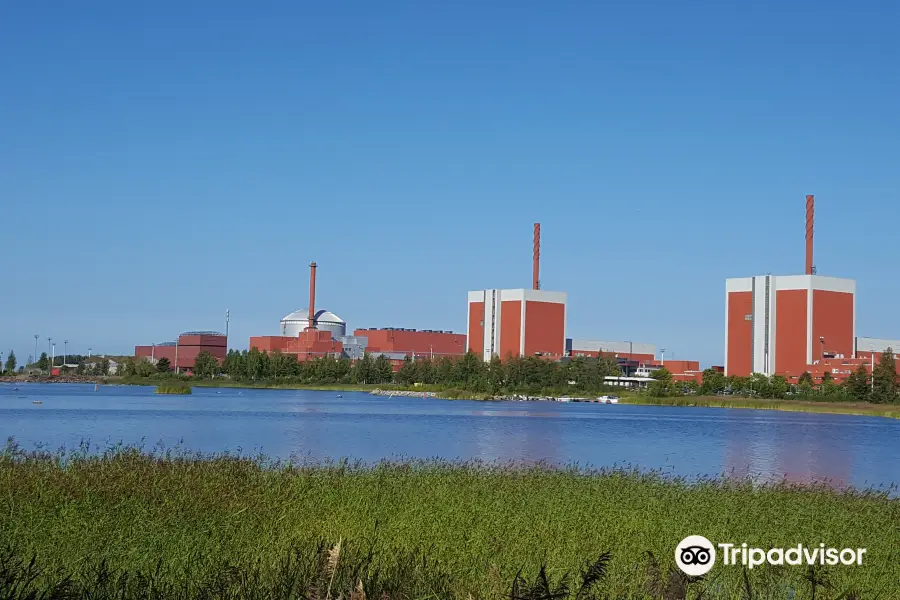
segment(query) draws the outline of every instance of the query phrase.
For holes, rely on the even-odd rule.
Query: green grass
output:
[[[655,397],[644,395],[629,395],[622,399],[622,403],[635,404],[688,407],[712,407],[775,410],[802,412],[900,418],[900,405],[880,404],[856,402],[832,402],[808,400],[792,400],[748,398],[729,396],[693,396],[671,397]]]
[[[154,393],[159,394],[188,395],[192,394],[192,389],[189,383],[178,381],[172,381],[159,384],[156,388]]]
[[[499,598],[508,597],[519,572],[519,597],[552,597],[521,591],[541,582],[541,566],[553,582],[610,552],[605,574],[596,586],[594,598],[684,598],[675,588],[686,583],[674,573],[674,546],[688,534],[701,534],[715,541],[745,542],[760,547],[828,545],[869,549],[862,567],[828,567],[815,573],[818,600],[837,599],[841,593],[856,590],[861,598],[897,598],[900,569],[900,502],[881,493],[783,485],[755,487],[748,483],[707,480],[695,483],[626,471],[593,472],[438,462],[384,463],[376,466],[280,464],[234,457],[150,456],[133,451],[111,452],[99,457],[23,454],[11,446],[0,460],[0,539],[12,549],[5,559],[0,552],[0,597],[19,597],[3,593],[4,567],[8,580],[22,581],[27,566],[15,562],[33,557],[41,573],[32,587],[48,588],[66,576],[77,589],[93,591],[93,598],[113,597],[97,592],[128,573],[135,591],[126,597],[152,597],[146,586],[196,596],[204,589],[229,589],[209,597],[323,597],[327,580],[332,584],[331,596],[348,598],[361,580],[369,598]],[[689,586],[692,595],[704,591],[704,598],[745,598],[747,585],[758,598],[811,598],[809,574],[804,567],[763,567],[747,571],[718,565],[704,581]],[[342,549],[337,575],[325,565],[339,541]],[[292,596],[284,592],[290,582],[306,592]]]

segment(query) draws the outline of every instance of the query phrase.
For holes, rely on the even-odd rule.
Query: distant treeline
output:
[[[487,364],[472,351],[460,357],[422,358],[414,361],[407,357],[398,371],[394,372],[390,360],[381,355],[375,358],[367,354],[357,362],[344,358],[321,358],[299,363],[291,354],[261,352],[254,348],[249,351],[230,350],[221,366],[211,354],[202,351],[196,359],[192,377],[203,379],[226,377],[235,382],[257,383],[264,382],[316,385],[349,384],[423,384],[484,393],[597,392],[611,389],[603,379],[608,376],[620,376],[621,371],[615,359],[610,357],[590,358],[579,357],[556,363],[536,357],[510,357],[505,360],[496,357]],[[871,378],[863,366],[840,385],[827,372],[822,384],[815,386],[809,373],[804,373],[798,385],[790,385],[784,376],[769,377],[758,373],[750,377],[727,376],[710,368],[703,372],[702,383],[676,381],[664,367],[652,374],[656,380],[644,392],[654,396],[706,395],[732,395],[767,398],[800,398],[830,401],[856,401],[882,403],[900,403],[900,390],[892,351],[886,351]],[[125,358],[119,364],[117,374],[127,377],[144,377],[169,373],[171,365],[163,358],[155,366],[145,359]]]
[[[650,394],[660,396],[670,396],[691,393],[707,395],[729,394],[767,398],[780,398],[797,397],[814,400],[886,403],[900,403],[900,392],[893,350],[888,349],[882,355],[871,376],[865,366],[861,366],[841,383],[835,382],[832,375],[826,372],[821,383],[815,386],[809,372],[802,373],[797,385],[790,384],[784,376],[776,375],[771,377],[758,373],[748,377],[727,376],[710,368],[703,372],[702,385],[673,382],[670,374],[664,370],[656,372],[657,382],[651,385]]]
[[[254,348],[249,351],[230,350],[221,366],[210,353],[202,352],[196,358],[192,376],[202,379],[224,376],[233,381],[252,383],[265,381],[314,385],[351,384],[390,384],[410,385],[418,383],[484,393],[536,393],[553,390],[603,391],[610,388],[604,384],[604,377],[621,374],[615,359],[603,357],[599,359],[577,358],[565,363],[557,363],[534,357],[498,359],[485,364],[478,355],[470,352],[460,357],[427,358],[414,360],[406,358],[396,373],[387,357],[365,354],[362,359],[354,361],[344,358],[321,358],[300,362],[291,354],[261,352]],[[128,377],[147,377],[161,370],[147,361],[126,359],[119,364],[119,374]]]

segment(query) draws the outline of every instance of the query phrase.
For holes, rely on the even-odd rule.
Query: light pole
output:
[[[47,336],[48,346],[48,358],[49,362],[48,371],[48,375],[52,374],[52,361],[51,359],[50,361],[50,355],[52,354],[51,348],[52,350],[52,337]]]
[[[663,347],[660,351],[661,355],[661,365],[664,366],[664,360],[665,350]]]
[[[229,332],[230,315],[230,311],[228,308],[226,311],[226,326],[225,330],[226,342],[226,351],[227,349],[227,340]]]
[[[89,359],[92,355],[92,348],[89,347],[88,349],[89,355],[88,353],[88,357]]]
[[[68,340],[64,340],[64,356],[63,365],[65,365],[67,361],[67,348]]]
[[[35,343],[34,347],[34,351],[32,367],[33,369],[34,363],[36,363],[38,359],[37,350],[38,344],[39,334],[34,334]]]
[[[52,350],[51,369],[51,376],[52,374],[52,368],[55,363],[55,341],[52,345]]]

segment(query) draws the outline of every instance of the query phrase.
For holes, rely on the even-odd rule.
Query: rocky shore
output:
[[[85,376],[70,375],[52,376],[0,376],[0,383],[70,383],[103,383],[102,378]]]

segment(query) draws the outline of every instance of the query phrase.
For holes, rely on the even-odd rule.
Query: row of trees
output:
[[[496,357],[489,363],[483,362],[479,356],[471,352],[459,357],[426,358],[413,361],[407,357],[395,374],[390,360],[381,355],[375,358],[367,354],[357,361],[341,358],[322,358],[299,363],[292,355],[261,352],[254,348],[249,351],[229,351],[221,366],[209,353],[202,352],[196,359],[193,371],[195,377],[208,378],[223,375],[237,381],[287,380],[298,383],[315,384],[385,384],[389,383],[437,385],[487,393],[514,392],[537,393],[543,390],[564,390],[599,391],[605,388],[604,377],[621,374],[615,359],[605,357],[598,359],[576,358],[564,363],[551,362],[535,357],[512,357],[502,361]]]
[[[777,375],[770,377],[757,372],[750,377],[727,376],[710,368],[703,372],[702,384],[674,382],[671,374],[663,368],[652,375],[656,380],[649,388],[649,394],[657,396],[671,396],[689,394],[711,395],[730,394],[768,398],[798,397],[834,401],[853,401],[883,403],[900,403],[900,388],[893,351],[889,349],[882,354],[871,375],[863,364],[841,383],[836,382],[831,374],[826,372],[821,383],[815,386],[811,375],[807,372],[800,376],[796,385],[790,384],[785,377]]]
[[[235,381],[279,381],[308,384],[426,384],[490,393],[535,393],[554,391],[601,391],[607,388],[603,378],[622,374],[614,358],[602,357],[597,359],[577,357],[560,364],[533,357],[511,357],[503,361],[496,357],[487,364],[472,352],[459,357],[415,360],[407,358],[395,373],[391,362],[383,356],[375,358],[367,354],[358,362],[342,358],[322,358],[299,363],[293,355],[261,352],[255,348],[248,351],[230,350],[222,364],[208,352],[201,352],[195,360],[193,375],[198,378],[225,376]],[[809,373],[804,373],[795,386],[782,376],[767,376],[757,373],[749,377],[727,376],[710,368],[703,372],[702,384],[691,382],[676,382],[665,368],[656,371],[647,393],[657,396],[675,396],[689,394],[711,395],[728,394],[769,398],[799,397],[835,401],[861,401],[881,403],[900,403],[900,389],[893,352],[889,350],[883,354],[871,377],[863,365],[842,383],[837,383],[827,372],[819,385],[815,385]],[[153,365],[146,359],[125,358],[119,363],[118,374],[128,377],[147,377],[171,372],[171,366],[165,357]],[[95,372],[85,374],[106,375],[109,368],[107,360],[105,367],[97,364]]]

